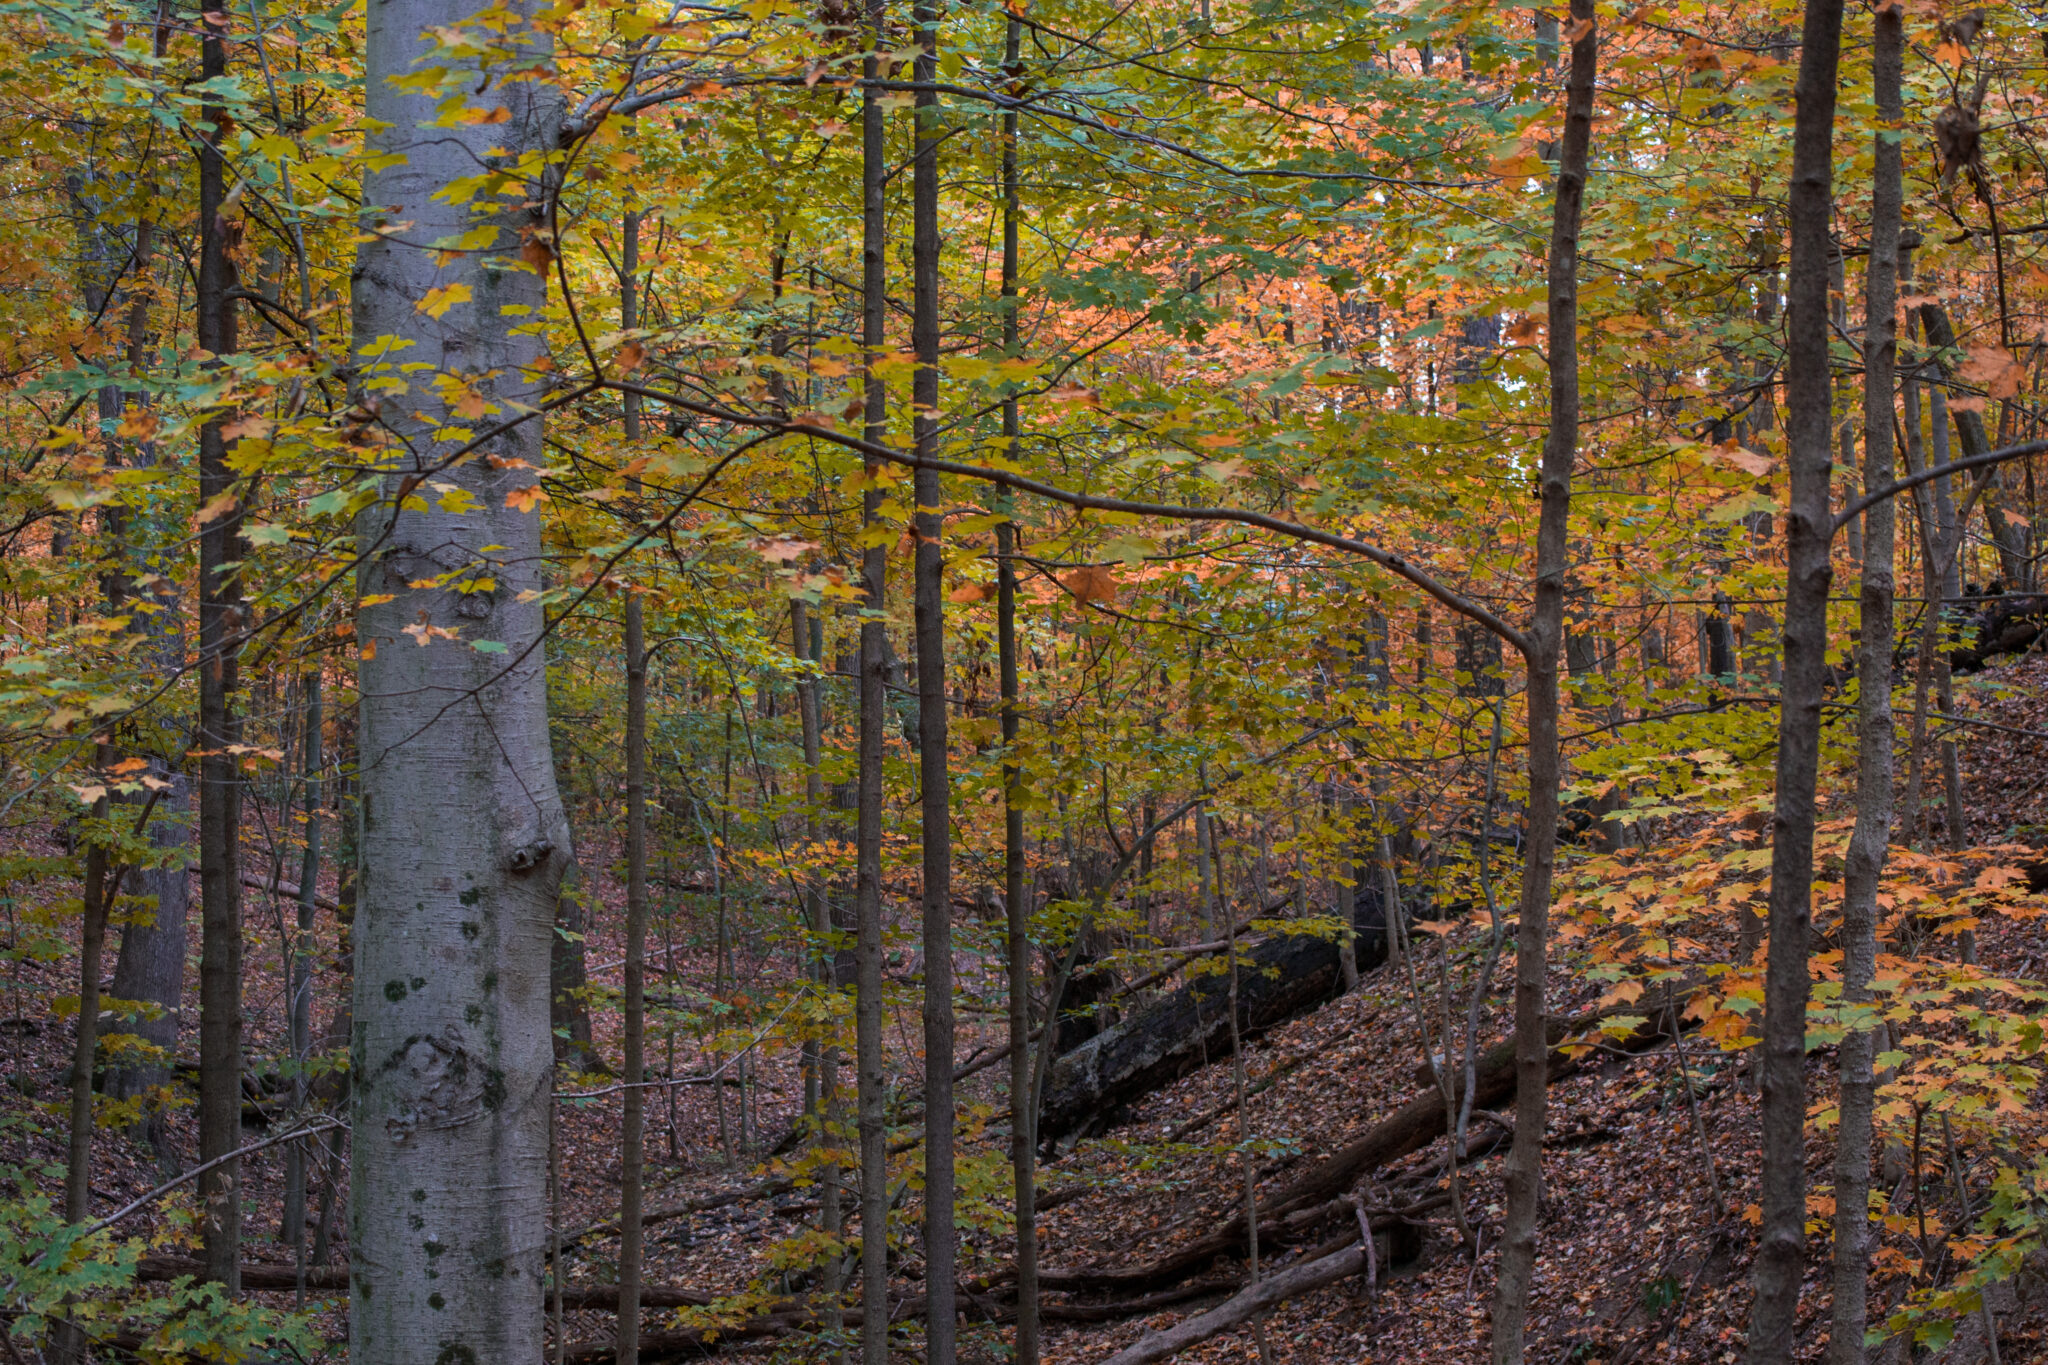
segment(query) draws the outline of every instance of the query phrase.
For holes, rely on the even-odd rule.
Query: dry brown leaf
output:
[[[1112,569],[1107,566],[1087,566],[1076,570],[1061,580],[1062,585],[1078,602],[1114,601],[1120,586]]]
[[[1713,445],[1712,450],[1716,457],[1756,477],[1764,477],[1774,468],[1774,462],[1769,456],[1743,447],[1737,440],[1731,438]]]

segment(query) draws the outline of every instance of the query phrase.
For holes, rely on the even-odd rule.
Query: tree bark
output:
[[[317,915],[317,889],[320,861],[320,774],[324,764],[321,674],[317,667],[303,674],[304,687],[302,757],[303,804],[306,824],[299,880],[295,933],[288,985],[288,1024],[291,1058],[300,1071],[291,1082],[295,1109],[303,1110],[310,1096],[303,1071],[312,1051],[313,963],[313,936]],[[286,1187],[282,1231],[297,1256],[303,1258],[308,1177],[307,1149],[303,1143],[293,1143],[286,1149]]]
[[[546,302],[545,276],[493,252],[446,256],[413,245],[490,225],[503,248],[545,237],[550,186],[520,179],[519,159],[553,150],[561,122],[557,87],[530,74],[551,61],[551,38],[522,23],[529,7],[514,2],[492,44],[518,52],[517,63],[461,75],[462,102],[485,115],[474,123],[439,118],[441,92],[403,85],[434,49],[431,33],[461,25],[474,10],[467,0],[393,0],[370,11],[365,46],[365,104],[372,156],[394,158],[365,172],[366,225],[407,223],[403,234],[369,233],[356,258],[353,300],[356,412],[388,434],[370,456],[385,479],[385,498],[358,518],[358,542],[368,561],[359,576],[361,836],[353,1016],[350,1353],[357,1365],[466,1365],[540,1359],[551,1085],[550,948],[559,883],[572,854],[550,754],[541,605],[542,517],[523,501],[545,459],[538,415],[486,437],[473,458],[441,468],[452,447],[433,433],[461,421],[450,388],[472,389],[489,405],[483,421],[500,425],[543,402],[542,343],[526,323]],[[497,201],[452,205],[439,191],[494,165],[514,176]],[[436,318],[419,307],[433,289],[464,290]],[[398,369],[421,358],[438,366],[433,386]],[[416,488],[427,473],[462,496]]]
[[[154,1007],[155,1018],[137,1017],[116,1030],[134,1035],[165,1056],[176,1050],[185,985],[191,870],[175,859],[169,866],[136,869],[128,877],[137,895],[155,899],[153,919],[130,921],[122,931],[119,951],[109,991],[114,999]],[[190,783],[183,775],[160,770],[156,775],[171,784],[161,796],[148,832],[153,846],[163,851],[189,845]],[[129,1100],[165,1082],[170,1072],[162,1065],[130,1063],[109,1066],[103,1085],[110,1098]],[[154,1142],[161,1120],[153,1115],[143,1125]]]
[[[792,648],[798,664],[797,691],[805,776],[805,833],[808,846],[816,853],[824,833],[821,816],[826,794],[822,768],[823,717],[817,669],[823,667],[823,633],[802,596],[791,600]],[[828,1334],[840,1328],[842,1256],[838,1244],[844,1227],[840,1193],[841,1171],[835,1159],[820,1166],[817,1173],[821,1230],[829,1246],[819,1271],[822,1304],[821,1319]],[[806,1057],[813,1070],[816,1094],[808,1114],[812,1140],[827,1151],[836,1149],[840,1122],[837,1077],[840,1055],[837,1046],[806,1043]],[[832,909],[823,877],[813,874],[804,879],[805,916],[812,941],[811,974],[815,988],[828,998],[836,986],[830,942],[833,929]],[[844,1358],[835,1351],[833,1361]]]
[[[1894,631],[1896,503],[1886,498],[1864,514],[1857,669],[1859,740],[1856,824],[1848,847],[1843,910],[1842,998],[1846,1008],[1868,1004],[1877,948],[1877,893],[1892,830],[1894,721],[1891,700]],[[1879,125],[1875,142],[1864,342],[1864,489],[1887,488],[1895,479],[1893,394],[1897,344],[1896,308],[1903,188],[1899,126],[1903,118],[1902,73],[1905,40],[1902,9],[1888,2],[1874,14],[1873,78]],[[1849,1019],[1838,1051],[1840,1114],[1836,1152],[1831,1365],[1860,1365],[1864,1358],[1870,1245],[1869,1208],[1876,1019]]]
[[[199,538],[199,698],[195,749],[199,750],[199,829],[202,914],[199,1151],[201,1162],[216,1160],[239,1146],[242,1091],[240,809],[239,722],[235,709],[242,611],[238,563],[244,558],[236,477],[227,464],[226,413],[215,412],[200,427],[199,501],[214,513],[202,523]],[[198,346],[217,358],[236,350],[235,268],[230,255],[232,226],[223,216],[227,190],[226,161],[215,136],[199,142],[200,257],[196,289]],[[208,1171],[199,1181],[205,1259],[210,1277],[235,1294],[240,1242],[239,1162],[227,1162]],[[202,78],[211,81],[225,80],[228,12],[219,0],[211,0],[202,8]],[[211,104],[202,110],[202,121],[219,135],[228,127],[226,109]]]
[[[627,893],[623,1044],[625,1088],[622,1097],[621,1165],[622,1173],[616,1350],[617,1365],[638,1365],[640,1329],[640,1291],[644,1229],[642,1223],[645,1102],[645,953],[648,922],[645,785],[646,777],[646,656],[641,595],[628,591],[624,605],[623,642],[625,665],[626,710],[624,743]],[[620,266],[622,331],[636,329],[639,214],[630,210],[624,217]],[[642,437],[639,394],[623,395],[624,436],[630,452]]]
[[[1578,353],[1578,274],[1579,244],[1591,135],[1599,36],[1594,0],[1571,0],[1571,54],[1547,268],[1548,359],[1550,419],[1542,454],[1534,603],[1526,650],[1529,731],[1527,830],[1516,942],[1514,1005],[1516,1094],[1513,1142],[1505,1171],[1506,1198],[1492,1324],[1491,1352],[1495,1365],[1518,1365],[1524,1358],[1526,1325],[1536,1257],[1548,1084],[1547,922],[1557,838],[1558,796],[1561,774],[1558,673],[1563,640],[1571,482],[1578,444],[1580,393]]]
[[[864,470],[862,526],[868,542],[862,553],[864,597],[860,634],[856,835],[856,1099],[860,1173],[863,1365],[888,1365],[888,1188],[883,994],[882,833],[889,655],[885,624],[887,555],[880,541],[881,464],[869,459]],[[888,441],[887,387],[876,371],[887,342],[886,113],[875,84],[885,72],[878,53],[888,46],[887,0],[865,0],[870,49],[863,60],[862,145],[863,284],[862,308],[865,439],[876,444]]]
[[[1777,755],[1761,1072],[1762,1214],[1748,1352],[1751,1365],[1773,1365],[1791,1360],[1804,1262],[1805,1180],[1805,1041],[1815,806],[1822,693],[1826,672],[1827,601],[1830,584],[1832,432],[1827,321],[1834,121],[1842,0],[1807,0],[1797,85],[1789,207],[1790,257],[1787,275],[1786,435],[1791,488],[1786,520],[1787,584],[1779,741]]]
[[[925,1169],[924,1208],[927,1358],[931,1365],[953,1365],[956,1350],[953,1061],[955,1028],[952,994],[951,845],[943,540],[942,480],[936,471],[920,466],[914,473],[914,605],[919,693],[919,757],[922,861],[923,1033],[925,1056]],[[912,224],[913,293],[912,348],[916,357],[912,396],[914,449],[921,460],[939,457],[940,250],[938,148],[942,139],[936,81],[938,10],[933,0],[917,0],[912,16],[917,38]]]
[[[1005,518],[996,527],[998,661],[1004,765],[1004,867],[1008,1037],[1012,1110],[1010,1152],[1012,1166],[1018,1299],[1013,1348],[1013,1365],[1038,1365],[1040,1358],[1035,1176],[1038,1107],[1031,1043],[1031,942],[1020,767],[1017,758],[1020,730],[1019,660],[1017,651],[1014,495],[1005,489],[999,506]],[[1021,351],[1019,295],[1021,197],[1018,170],[1018,114],[1006,107],[1002,120],[1003,236],[1001,266],[1002,332],[1005,357],[1015,358]],[[1002,423],[1007,455],[1014,460],[1021,431],[1019,404],[1013,393],[1003,402]],[[1021,25],[1013,13],[1006,22],[1005,71],[1014,79],[1021,74]]]

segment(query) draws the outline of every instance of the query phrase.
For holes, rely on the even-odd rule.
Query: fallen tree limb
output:
[[[1163,1330],[1150,1332],[1109,1359],[1103,1365],[1151,1365],[1238,1325],[1293,1296],[1306,1293],[1358,1273],[1368,1264],[1365,1244],[1356,1241],[1342,1250],[1292,1266],[1249,1286],[1224,1303]]]
[[[238,1271],[244,1290],[289,1293],[299,1287],[299,1274],[294,1266],[271,1263],[243,1263]],[[204,1278],[207,1269],[200,1259],[167,1254],[143,1256],[138,1264],[138,1278],[145,1282],[167,1282],[183,1277]],[[682,1287],[647,1285],[640,1289],[640,1303],[649,1308],[705,1307],[717,1301],[714,1295]],[[563,1307],[568,1310],[617,1311],[619,1291],[615,1285],[571,1286],[563,1294]],[[345,1265],[308,1266],[303,1283],[308,1291],[339,1292],[348,1289],[349,1268]],[[551,1292],[544,1294],[546,1307],[552,1308],[555,1296]]]
[[[243,874],[240,879],[242,885],[247,888],[275,894],[289,900],[299,900],[302,888],[280,881],[275,881],[253,874]],[[315,893],[315,903],[318,908],[335,913],[339,913],[339,905],[333,898]],[[199,869],[195,866],[191,870],[191,875],[197,878]]]

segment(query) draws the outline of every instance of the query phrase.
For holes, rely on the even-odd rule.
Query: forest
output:
[[[1880,1364],[2048,1361],[2048,489],[2048,9],[2009,0],[338,0],[0,0],[0,1351],[11,1364],[617,1365],[726,1359],[797,1365],[1408,1365]]]

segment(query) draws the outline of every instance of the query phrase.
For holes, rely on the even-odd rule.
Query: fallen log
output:
[[[238,1272],[245,1291],[291,1292],[299,1288],[299,1274],[294,1266],[271,1263],[243,1263]],[[138,1264],[138,1278],[145,1282],[168,1282],[182,1277],[203,1278],[207,1270],[200,1259],[167,1254],[143,1256]],[[643,1285],[639,1296],[642,1307],[667,1309],[708,1306],[717,1300],[714,1295],[683,1287]],[[616,1311],[618,1306],[617,1285],[570,1286],[564,1291],[562,1308],[572,1311]],[[308,1291],[343,1292],[348,1288],[348,1266],[308,1266],[303,1283]],[[544,1294],[544,1306],[552,1310],[555,1296],[550,1292]]]
[[[1038,1135],[1043,1143],[1098,1133],[1115,1124],[1126,1105],[1230,1053],[1232,1033],[1227,975],[1216,973],[1199,976],[1058,1057],[1047,1073],[1038,1116]],[[1330,936],[1280,933],[1255,943],[1240,959],[1237,1034],[1246,1038],[1276,1027],[1333,999],[1343,989],[1337,942]],[[1354,916],[1354,947],[1360,971],[1377,965],[1384,957],[1385,923],[1382,897],[1361,884]]]
[[[1971,622],[1965,633],[1965,641],[1950,652],[1950,668],[1959,674],[1983,671],[1995,657],[2027,651],[2039,643],[2048,620],[2048,595],[2032,594],[2008,596],[1991,600]]]
[[[1247,1287],[1221,1305],[1159,1331],[1150,1332],[1114,1355],[1103,1365],[1151,1365],[1238,1325],[1290,1298],[1319,1288],[1359,1273],[1367,1264],[1367,1251],[1363,1243],[1356,1242],[1340,1250],[1288,1267]]]
[[[1309,1205],[1325,1203],[1342,1195],[1369,1171],[1419,1150],[1443,1135],[1445,1128],[1444,1096],[1433,1085],[1274,1195],[1261,1197],[1260,1238],[1280,1237],[1286,1215]],[[1216,1230],[1150,1263],[1130,1268],[1041,1269],[1040,1284],[1046,1290],[1112,1288],[1134,1292],[1168,1287],[1207,1267],[1219,1256],[1240,1254],[1246,1243],[1245,1217],[1238,1213]],[[1475,1107],[1492,1108],[1511,1098],[1516,1090],[1512,1040],[1495,1045],[1478,1059],[1474,1088]],[[1631,1052],[1649,1049],[1670,1037],[1670,1011],[1660,1011],[1613,1046]],[[1568,1020],[1551,1019],[1547,1034],[1554,1047],[1595,1028],[1606,1015],[1595,1013]],[[1551,1053],[1549,1079],[1554,1083],[1577,1070],[1577,1062],[1560,1051]]]
[[[202,1280],[207,1274],[205,1263],[199,1259],[168,1254],[153,1254],[139,1258],[138,1279],[144,1282],[168,1282],[184,1276]],[[244,1263],[238,1268],[242,1287],[250,1291],[295,1291],[299,1284],[298,1270],[293,1266],[269,1263]],[[304,1283],[308,1291],[345,1291],[348,1283],[346,1266],[307,1266]]]

